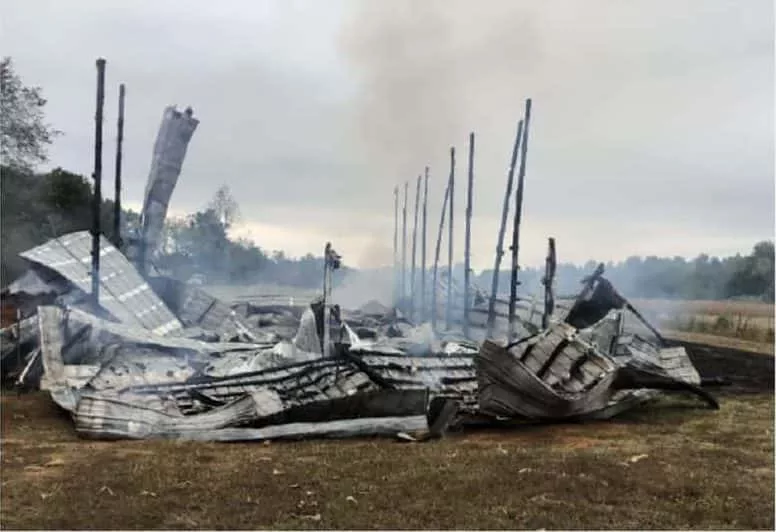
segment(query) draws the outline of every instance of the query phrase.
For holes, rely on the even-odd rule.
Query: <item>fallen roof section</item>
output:
[[[115,318],[123,323],[149,330],[156,334],[165,335],[182,329],[182,324],[156,294],[122,253],[117,250],[102,234],[100,240],[100,253],[101,261],[99,275],[100,288],[99,303]],[[91,235],[88,230],[64,235],[22,253],[22,257],[56,272],[86,294],[91,292]]]

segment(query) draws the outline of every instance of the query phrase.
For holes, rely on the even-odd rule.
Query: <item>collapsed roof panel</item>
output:
[[[131,263],[104,236],[100,236],[100,264],[99,279],[100,283],[99,302],[111,315],[123,323],[143,328],[161,335],[168,334],[182,329],[182,324],[142,278]],[[53,239],[41,245],[20,254],[23,258],[55,271],[85,293],[91,293],[91,234],[87,231],[80,231]]]
[[[163,277],[152,277],[148,281],[163,300],[187,328],[195,327],[214,333],[220,341],[231,341],[238,339],[249,342],[276,342],[279,338],[269,333],[262,333],[252,330],[237,314],[231,307],[196,286],[174,279]]]
[[[164,279],[151,279],[160,296],[147,287],[133,267],[108,244],[103,247],[105,307],[122,322],[115,323],[74,308],[38,307],[41,385],[59,405],[73,413],[77,432],[91,438],[172,438],[223,441],[392,433],[417,430],[440,435],[448,425],[506,417],[519,420],[600,419],[616,415],[655,397],[661,389],[693,392],[715,408],[718,403],[699,387],[700,377],[683,349],[663,346],[658,335],[644,337],[623,327],[626,314],[635,313],[625,300],[600,296],[615,293],[588,285],[585,297],[554,315],[549,325],[504,346],[489,340],[480,345],[451,330],[439,336],[428,323],[414,325],[389,312],[384,316],[347,311],[330,322],[329,349],[322,349],[325,316],[320,302],[314,302],[301,314],[294,339],[282,341],[264,329],[249,330],[232,309],[198,288]],[[27,253],[29,259],[64,276],[83,292],[89,280],[89,233],[60,238]],[[215,342],[193,339],[190,329],[201,327],[217,331]],[[172,315],[182,334],[165,335],[164,320]],[[137,312],[160,303],[167,316]],[[522,305],[526,324],[533,320],[531,305]],[[574,316],[575,325],[563,318]],[[242,342],[223,342],[231,337]]]

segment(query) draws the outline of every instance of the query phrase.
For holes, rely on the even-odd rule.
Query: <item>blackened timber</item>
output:
[[[589,358],[589,353],[585,353],[574,361],[571,366],[569,373],[572,377],[578,374],[582,371],[582,368]]]
[[[92,257],[92,296],[95,308],[99,308],[99,282],[100,260],[100,236],[101,230],[100,225],[102,197],[101,187],[102,175],[102,135],[104,100],[105,76],[106,59],[100,58],[96,60],[97,72],[97,83],[95,127],[94,172],[93,171],[94,187],[92,202],[92,248],[91,253]]]
[[[449,179],[446,187],[437,238],[434,263],[433,266],[431,294],[431,320],[432,330],[436,330],[437,319],[438,279],[438,267],[440,256],[442,235],[450,190],[450,182]]]
[[[549,325],[549,319],[553,312],[555,307],[554,288],[554,280],[557,262],[556,258],[555,239],[551,237],[548,240],[548,252],[545,265],[545,275],[543,280],[544,288],[544,310],[542,318],[542,328],[546,329]]]
[[[121,227],[121,190],[122,186],[121,179],[122,166],[123,146],[124,114],[125,106],[125,85],[120,83],[119,90],[119,105],[117,125],[117,142],[115,164],[114,204],[113,234],[114,238],[114,244],[118,250],[122,248]]]
[[[515,303],[517,296],[519,262],[519,252],[520,230],[522,211],[524,184],[531,109],[531,100],[529,97],[525,104],[524,124],[521,147],[520,164],[516,196],[515,200],[516,206],[514,217],[512,245],[511,247],[512,263],[510,289],[509,317],[508,332],[510,342],[514,333]]]
[[[412,237],[411,269],[410,286],[409,311],[410,319],[414,318],[415,307],[416,271],[416,260],[417,240],[418,220],[419,202],[420,196],[421,176],[418,176],[417,180],[415,200],[414,221]]]
[[[394,227],[393,250],[393,283],[394,303],[394,307],[396,307],[398,303],[398,228],[398,187],[394,187]]]
[[[471,132],[469,138],[468,180],[465,226],[464,283],[464,301],[463,332],[465,337],[469,338],[469,317],[471,302],[471,229],[472,207],[473,181],[474,170],[473,168],[475,135]]]
[[[422,224],[421,255],[421,318],[424,322],[427,318],[426,311],[426,298],[427,294],[426,289],[426,249],[427,227],[427,210],[428,188],[429,167],[426,165],[424,173],[424,192],[423,201]]]
[[[536,343],[532,343],[525,348],[521,356],[520,357],[521,362],[525,362],[535,346],[536,346]],[[507,344],[510,345],[517,345],[513,343],[514,344]]]
[[[491,337],[495,324],[495,304],[498,290],[500,265],[503,255],[503,243],[505,231],[509,208],[509,201],[511,196],[516,162],[518,151],[521,141],[523,125],[523,121],[521,119],[518,123],[517,132],[513,148],[509,170],[500,226],[497,243],[491,290],[491,296],[489,300],[487,328],[487,336]]]
[[[449,188],[450,192],[449,197],[449,207],[450,211],[448,233],[448,278],[446,304],[446,327],[449,331],[452,325],[452,296],[453,274],[453,256],[454,244],[453,240],[454,230],[454,190],[455,168],[455,147],[450,147],[450,169]]]
[[[405,302],[406,294],[406,262],[407,240],[407,213],[408,191],[408,183],[405,181],[404,188],[404,201],[402,213],[402,247],[401,258],[402,262],[401,271],[401,284],[400,305],[403,306]]]

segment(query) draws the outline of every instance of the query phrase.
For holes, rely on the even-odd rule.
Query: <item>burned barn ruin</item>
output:
[[[532,101],[527,100],[512,151],[495,260],[493,285],[488,293],[470,283],[470,232],[472,213],[474,134],[469,136],[465,250],[466,276],[462,287],[452,276],[455,175],[455,149],[450,150],[450,170],[431,269],[427,267],[428,168],[416,181],[411,243],[407,234],[408,187],[399,224],[399,190],[395,191],[394,263],[396,286],[393,304],[373,302],[355,310],[333,306],[331,276],[342,260],[330,243],[325,245],[321,296],[301,306],[220,301],[201,287],[166,277],[154,269],[153,254],[189,143],[199,123],[190,110],[165,109],[154,149],[144,200],[141,232],[111,242],[100,235],[99,218],[92,230],[63,235],[23,253],[29,272],[3,289],[2,298],[13,303],[16,312],[4,317],[1,352],[2,378],[20,388],[48,391],[53,401],[72,416],[76,432],[84,438],[109,439],[167,438],[218,441],[382,435],[420,441],[471,425],[608,418],[645,404],[666,390],[690,393],[713,409],[719,407],[683,348],[670,345],[606,279],[602,266],[585,279],[574,299],[554,295],[555,240],[549,239],[543,302],[517,296],[520,227]],[[499,296],[498,276],[512,201],[511,280],[508,297]],[[447,272],[439,268],[440,250],[446,219],[449,239]],[[96,181],[101,178],[101,123],[97,123]],[[98,65],[98,84],[104,83],[104,62]],[[120,177],[120,148],[115,171]],[[98,89],[98,117],[103,99]]]

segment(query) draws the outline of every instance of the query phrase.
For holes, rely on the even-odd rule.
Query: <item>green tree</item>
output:
[[[45,100],[39,87],[29,87],[25,85],[15,71],[10,57],[4,57],[0,62],[0,158],[5,166],[31,171],[36,165],[47,161],[47,146],[51,144],[54,137],[61,133],[45,122],[44,115]]]
[[[18,255],[24,251],[61,235],[76,231],[91,229],[92,188],[90,184],[84,177],[59,168],[43,174],[33,174],[23,169],[1,166],[0,171],[0,186],[2,190],[0,210],[0,256],[2,267],[0,283],[4,286],[25,271],[26,265]],[[109,239],[113,239],[113,201],[104,199],[101,208],[101,226],[103,234]],[[129,227],[138,227],[140,215],[131,211],[122,211],[122,231],[125,235]]]
[[[770,241],[763,241],[755,245],[752,252],[749,256],[740,258],[735,262],[734,269],[727,283],[727,296],[732,297],[739,296],[758,297],[771,302],[774,301],[774,243]]]

